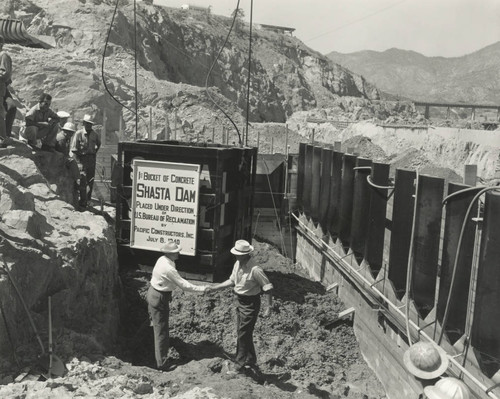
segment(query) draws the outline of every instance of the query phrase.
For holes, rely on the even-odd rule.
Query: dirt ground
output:
[[[352,326],[345,322],[334,323],[337,313],[345,307],[334,294],[326,292],[322,285],[309,279],[300,268],[269,245],[254,241],[256,258],[263,266],[274,285],[277,311],[268,318],[259,317],[254,336],[261,374],[231,376],[226,374],[231,356],[235,353],[236,341],[233,296],[230,290],[201,294],[174,292],[171,308],[171,357],[179,363],[177,369],[167,373],[154,370],[153,331],[147,320],[147,309],[144,297],[150,275],[139,271],[127,271],[122,276],[124,292],[122,326],[119,344],[112,353],[101,352],[90,340],[78,346],[73,342],[71,355],[65,352],[67,340],[85,340],[72,334],[65,339],[59,334],[55,351],[67,363],[69,371],[65,376],[45,381],[33,372],[21,382],[0,385],[0,398],[61,398],[88,397],[111,398],[119,397],[170,398],[245,398],[329,398],[374,399],[385,398],[383,387],[364,361],[358,347]]]

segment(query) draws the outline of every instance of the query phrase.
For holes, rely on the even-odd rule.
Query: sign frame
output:
[[[130,248],[150,250],[159,252],[161,246],[170,241],[175,242],[181,246],[180,255],[196,256],[196,248],[199,213],[200,173],[200,164],[194,164],[134,159],[132,165],[132,199],[130,215],[131,222],[130,237]]]

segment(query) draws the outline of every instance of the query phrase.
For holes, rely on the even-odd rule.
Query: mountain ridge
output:
[[[500,103],[500,41],[460,57],[426,56],[412,50],[405,50],[393,48],[381,52],[370,50],[366,50],[350,53],[341,53],[333,51],[327,54],[328,58],[346,68],[351,72],[362,75],[367,81],[373,84],[381,91],[394,95],[421,101],[463,102],[470,103]]]

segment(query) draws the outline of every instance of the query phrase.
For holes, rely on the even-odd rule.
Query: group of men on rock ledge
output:
[[[19,131],[19,140],[25,142],[34,150],[62,153],[66,158],[66,164],[75,183],[75,189],[78,193],[80,208],[86,208],[87,202],[91,198],[96,166],[96,155],[101,145],[100,136],[93,129],[94,122],[91,115],[84,115],[82,120],[83,128],[77,131],[74,123],[68,121],[70,117],[69,113],[62,111],[56,113],[51,108],[52,96],[43,92],[39,97],[38,103],[25,114],[25,127]],[[8,87],[12,82],[12,61],[7,52],[3,51],[5,40],[0,35],[0,98],[4,100],[0,109],[0,148],[4,148],[12,143],[12,126],[16,116],[17,108]]]

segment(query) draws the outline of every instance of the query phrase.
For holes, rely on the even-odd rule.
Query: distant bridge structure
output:
[[[430,112],[430,107],[436,107],[447,108],[447,113],[448,117],[451,108],[466,108],[472,110],[471,115],[471,120],[475,120],[476,109],[488,109],[497,110],[496,120],[500,122],[500,105],[488,104],[461,103],[450,103],[432,102],[414,101],[415,106],[420,106],[425,107],[424,117],[429,120]]]

